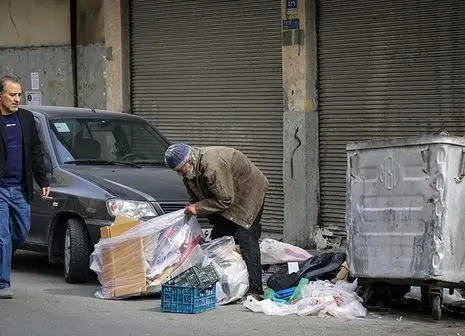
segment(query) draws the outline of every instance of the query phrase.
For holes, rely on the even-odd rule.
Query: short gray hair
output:
[[[16,77],[12,75],[6,75],[0,78],[0,92],[3,92],[5,88],[7,82],[10,82],[21,85],[21,84],[20,80]]]

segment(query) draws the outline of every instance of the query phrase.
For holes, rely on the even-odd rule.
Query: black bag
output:
[[[306,261],[299,263],[299,271],[294,273],[288,274],[288,268],[287,264],[283,265],[277,272],[268,278],[266,285],[276,291],[293,287],[297,285],[301,278],[305,278],[311,281],[318,280],[329,280],[335,277],[340,267],[346,259],[345,253],[326,252],[320,255],[313,256]]]

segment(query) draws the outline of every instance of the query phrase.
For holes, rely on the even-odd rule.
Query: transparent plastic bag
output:
[[[338,318],[352,319],[366,316],[367,312],[356,293],[352,291],[356,283],[347,283],[342,281],[334,285],[328,281],[315,281],[303,286],[301,293],[302,297],[299,301],[288,303],[280,303],[269,300],[258,301],[249,296],[244,303],[244,306],[254,312],[262,312],[268,315],[277,315],[282,316],[292,314],[296,314],[300,316],[319,314],[319,316],[328,314]]]
[[[351,283],[344,281],[340,281],[334,284],[328,281],[317,281],[311,282],[302,289],[303,302],[302,305],[306,302],[313,303],[312,299],[317,299],[315,302],[320,305],[320,309],[319,313],[328,314],[340,318],[352,319],[360,317],[365,317],[367,312],[365,307],[362,306],[361,299],[355,292],[357,285],[357,279]],[[309,311],[309,307],[301,307],[302,311]],[[325,303],[324,306],[320,304],[322,300]]]
[[[443,303],[445,304],[449,304],[460,301],[465,301],[465,300],[462,296],[459,291],[455,289],[453,294],[451,296],[448,288],[443,288]],[[421,301],[421,287],[416,286],[412,286],[410,292],[406,293],[404,297],[406,299]]]
[[[298,313],[297,312],[297,306],[295,305],[275,302],[269,299],[264,300],[260,301],[256,300],[253,296],[248,296],[244,302],[243,306],[254,312],[261,312],[267,315],[284,316]]]
[[[217,302],[222,305],[233,302],[242,298],[247,293],[249,286],[249,280],[247,268],[245,262],[240,254],[236,250],[235,242],[233,237],[226,236],[221,238],[215,239],[205,244],[201,245],[202,249],[207,257],[204,261],[204,266],[212,262],[220,276],[220,280],[217,284]]]
[[[281,263],[294,262],[305,261],[309,259],[312,255],[302,248],[285,243],[269,238],[266,238],[261,241],[260,245],[261,259],[261,264],[264,265],[283,264]]]
[[[366,317],[367,311],[365,307],[358,301],[353,301],[340,305],[336,302],[326,307],[322,312],[327,313],[337,318],[344,319],[354,319],[362,317]]]
[[[187,217],[182,209],[174,212],[142,222],[123,233],[114,237],[101,239],[95,246],[91,258],[91,269],[97,274],[101,287],[94,295],[99,298],[122,298],[152,293],[161,291],[161,285],[173,277],[193,266],[201,264],[206,257],[200,245],[205,239],[196,217]]]

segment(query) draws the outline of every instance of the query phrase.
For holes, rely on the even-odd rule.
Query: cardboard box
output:
[[[110,238],[118,236],[138,225],[142,222],[138,219],[117,215],[114,222],[112,226],[105,226],[100,228],[100,234],[101,238]]]
[[[104,292],[111,297],[122,297],[147,292],[146,273],[146,264],[144,250],[144,240],[140,237],[135,237],[124,241],[115,243],[102,249],[102,268],[101,281]],[[102,239],[116,237],[140,224],[140,220],[121,216],[117,216],[113,225],[102,227],[100,231]]]

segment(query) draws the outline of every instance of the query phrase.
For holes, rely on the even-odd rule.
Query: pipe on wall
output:
[[[70,30],[71,52],[72,78],[73,90],[73,98],[74,106],[78,108],[78,92],[77,55],[77,15],[78,5],[77,0],[70,0]]]

